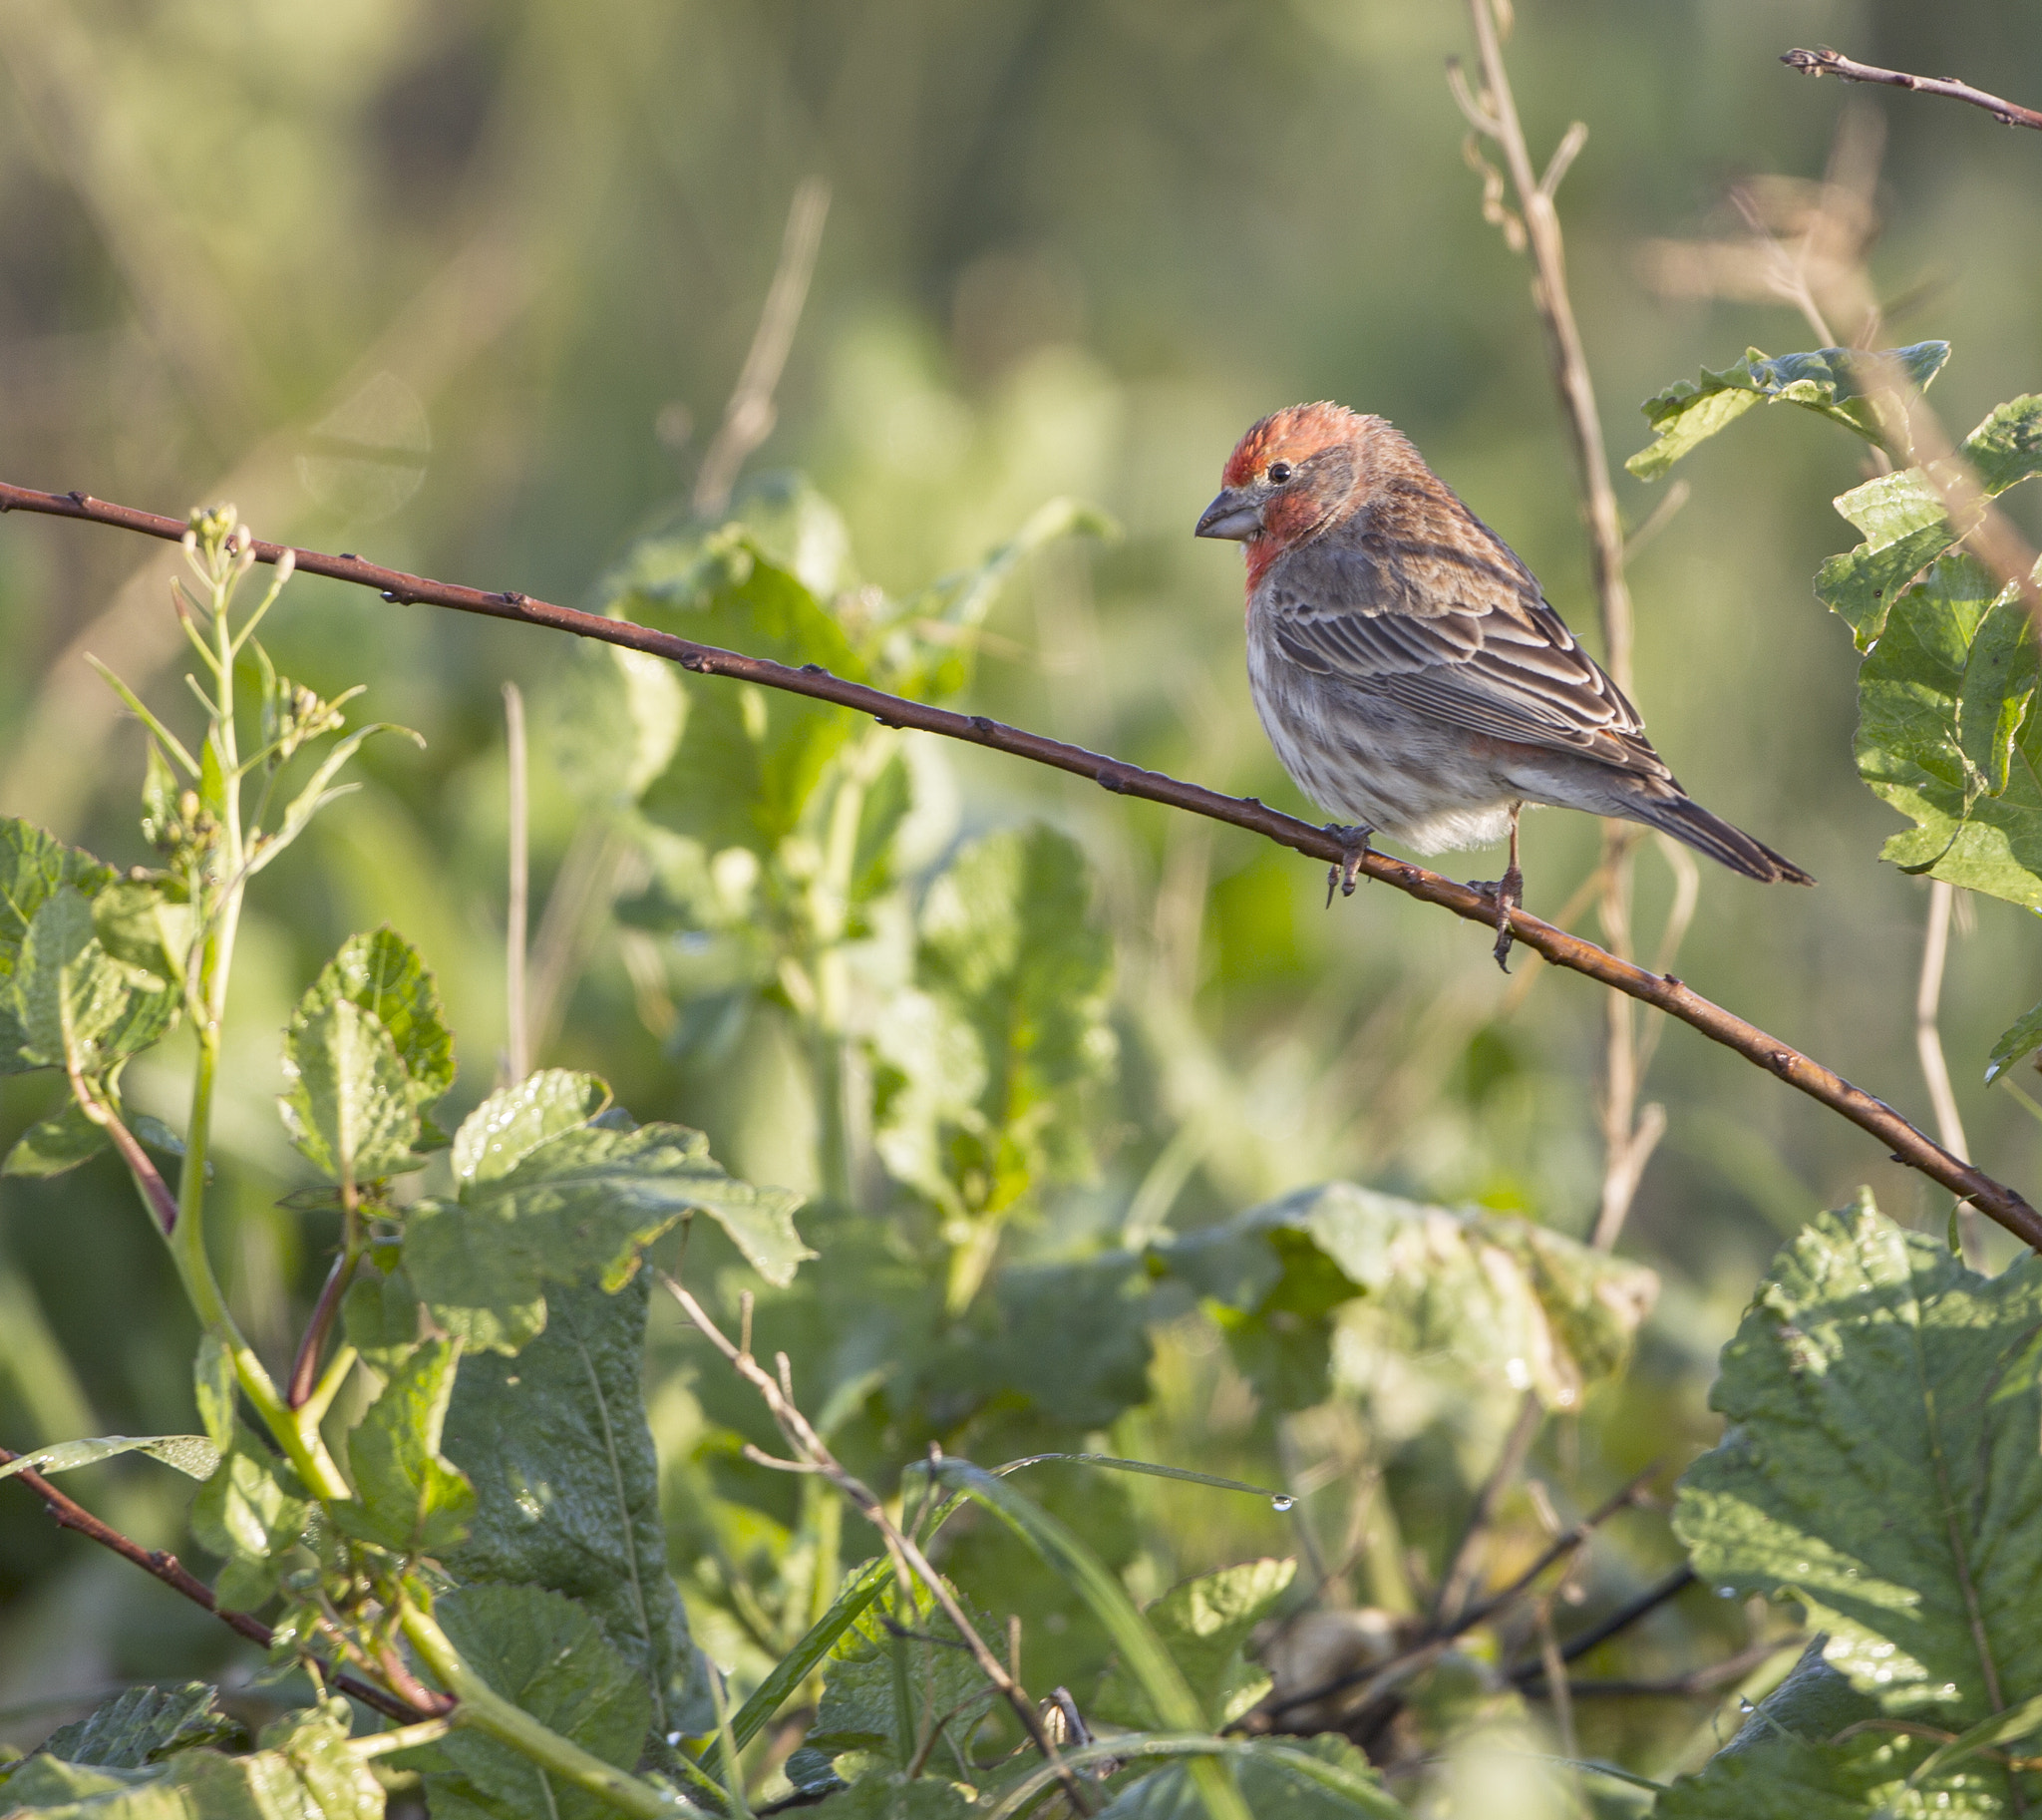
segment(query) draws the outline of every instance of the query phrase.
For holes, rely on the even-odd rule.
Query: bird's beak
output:
[[[1194,529],[1195,537],[1235,541],[1242,541],[1254,537],[1263,529],[1260,503],[1245,489],[1225,489],[1220,492],[1202,513]]]

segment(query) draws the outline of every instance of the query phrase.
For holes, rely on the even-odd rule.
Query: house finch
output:
[[[1523,562],[1428,467],[1408,440],[1384,420],[1323,402],[1284,409],[1253,425],[1226,461],[1221,491],[1196,522],[1195,535],[1243,543],[1247,580],[1246,640],[1251,694],[1265,730],[1289,775],[1313,801],[1353,826],[1333,825],[1350,850],[1328,880],[1350,894],[1371,834],[1380,832],[1429,854],[1510,839],[1510,867],[1497,886],[1499,963],[1509,955],[1509,909],[1523,900],[1517,823],[1526,803],[1567,807],[1660,829],[1756,881],[1815,883],[1802,869],[1689,799],[1644,736],[1640,715],[1596,662],[1581,650]]]

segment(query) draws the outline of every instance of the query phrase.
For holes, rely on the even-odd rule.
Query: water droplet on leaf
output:
[[[1293,1497],[1285,1495],[1276,1495],[1271,1498],[1271,1510],[1278,1514],[1286,1513],[1293,1509],[1295,1502]]]

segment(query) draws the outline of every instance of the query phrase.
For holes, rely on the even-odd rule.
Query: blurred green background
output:
[[[979,556],[1054,494],[1097,502],[1125,533],[1035,557],[994,608],[969,707],[1308,813],[1264,747],[1244,689],[1235,554],[1189,535],[1239,430],[1278,404],[1325,396],[1389,416],[1531,564],[1593,643],[1574,483],[1521,260],[1484,219],[1442,64],[1470,47],[1454,0],[918,0],[416,4],[413,0],[80,2],[0,22],[0,476],[170,512],[228,497],[261,535],[570,603],[688,491],[751,339],[797,183],[819,175],[834,193],[815,277],[756,471],[804,470],[846,515],[858,573],[897,592]],[[1045,815],[1092,855],[1118,955],[1121,1081],[1098,1109],[1104,1173],[1027,1241],[1047,1253],[1113,1228],[1145,1182],[1181,1232],[1327,1177],[1523,1212],[1578,1237],[1595,1213],[1600,995],[1579,979],[1503,980],[1478,932],[1382,891],[1321,910],[1321,870],[1245,837],[969,750],[946,754],[961,832]],[[2040,144],[1953,104],[1807,82],[1775,61],[1798,43],[2042,96],[2042,15],[2001,1],[1524,0],[1509,56],[1535,154],[1579,117],[1591,135],[1561,193],[1575,298],[1615,458],[1647,441],[1636,401],[1679,376],[1813,339],[1785,304],[1671,295],[1652,241],[1734,233],[1733,182],[1821,178],[1847,110],[1882,149],[1872,269],[1898,339],[1955,343],[1933,400],[1958,432],[2042,372]],[[1694,496],[1635,561],[1639,705],[1688,789],[1818,874],[1821,890],[1769,893],[1710,869],[1679,973],[1927,1125],[1911,1013],[1927,891],[1875,859],[1897,824],[1853,774],[1854,652],[1809,592],[1819,559],[1856,540],[1827,502],[1860,477],[1848,440],[1794,412],[1747,421],[1684,468]],[[298,1178],[269,1106],[288,1005],[344,934],[391,919],[436,965],[464,1060],[456,1115],[494,1085],[504,1038],[506,767],[500,683],[520,681],[542,726],[561,641],[297,579],[265,634],[281,668],[427,735],[369,748],[364,789],[259,884],[244,934],[222,1141],[224,1270],[247,1332],[273,1356],[302,1322],[331,1236],[273,1204]],[[1645,1086],[1669,1119],[1622,1244],[1665,1280],[1632,1377],[1579,1424],[1613,1472],[1707,1445],[1714,1355],[1780,1236],[1869,1181],[1887,1212],[1940,1231],[1949,1207],[1850,1126],[1676,1026]],[[133,814],[143,743],[80,659],[90,649],[162,704],[179,700],[168,549],[71,524],[14,518],[0,533],[0,804],[124,864],[146,857]],[[53,1184],[0,1183],[0,1442],[188,1428],[188,1319],[120,1172],[105,1159]],[[219,1660],[227,1638],[7,1491],[0,1492],[0,1708]],[[701,1125],[732,1169],[806,1188],[809,1138],[760,1056],[694,1063],[665,1042],[683,976],[599,933],[539,1060],[600,1069],[635,1113]],[[2042,989],[2024,912],[1981,899],[1959,919],[1942,1029],[1975,1159],[2004,1181],[2032,1183],[2042,1148],[2023,1110],[1980,1084],[1990,1042]],[[1275,1437],[1220,1365],[1189,1339],[1161,1358],[1150,1445],[1221,1471],[1271,1472]],[[1274,1517],[1146,1498],[1153,1582],[1289,1544]],[[1555,914],[1596,858],[1594,825],[1552,814],[1527,824],[1531,909]],[[122,1465],[80,1476],[78,1495],[151,1540],[174,1540],[178,1492]],[[584,814],[534,737],[533,861],[540,902]],[[0,1090],[1,1144],[58,1098],[35,1076]],[[1670,887],[1654,852],[1641,857],[1639,928],[1649,946]],[[139,1104],[178,1117],[171,1067],[130,1082]],[[1660,496],[1618,476],[1633,527]],[[684,1437],[686,1385],[653,1398]]]

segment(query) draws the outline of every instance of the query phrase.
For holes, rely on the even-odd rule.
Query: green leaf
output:
[[[1476,1209],[1456,1211],[1405,1201],[1344,1182],[1281,1198],[1233,1219],[1151,1248],[1152,1268],[1180,1277],[1204,1296],[1242,1365],[1280,1406],[1299,1408],[1323,1395],[1329,1314],[1357,1291],[1367,1293],[1406,1350],[1449,1353],[1469,1368],[1535,1391],[1550,1409],[1575,1409],[1588,1386],[1619,1371],[1657,1294],[1657,1275],[1517,1216]]]
[[[1996,1820],[2008,1812],[2006,1773],[1950,1764],[1947,1774],[1930,1767],[1937,1752],[1936,1740],[1881,1727],[1878,1703],[1822,1660],[1820,1643],[1811,1647],[1789,1676],[1747,1716],[1742,1727],[1699,1773],[1678,1778],[1654,1803],[1652,1820],[1862,1820],[1881,1814],[1904,1820],[1951,1816]],[[2033,1795],[2035,1779],[2022,1778]]]
[[[202,1427],[215,1450],[223,1454],[232,1447],[235,1423],[237,1385],[233,1359],[218,1335],[210,1327],[201,1333],[193,1363],[194,1398]]]
[[[894,1584],[891,1558],[881,1556],[865,1564],[849,1578],[828,1611],[780,1660],[731,1720],[732,1737],[740,1752],[758,1735],[825,1660],[864,1613]],[[704,1764],[712,1776],[722,1779],[720,1738],[713,1743]]]
[[[216,1688],[198,1681],[175,1685],[132,1687],[99,1706],[87,1717],[58,1729],[39,1747],[42,1752],[71,1764],[136,1770],[191,1746],[219,1743],[231,1738],[240,1728],[214,1705]]]
[[[114,882],[93,899],[94,923],[102,945],[114,957],[156,975],[181,983],[196,927],[189,903],[176,898],[163,882],[128,879]]]
[[[2031,620],[2016,592],[2007,589],[1993,602],[1971,641],[1957,698],[1955,720],[1958,743],[1974,785],[1987,796],[2002,797],[2009,787],[2017,731],[2026,717],[2037,679],[2036,645]]]
[[[111,1146],[111,1140],[105,1127],[89,1118],[74,1097],[55,1114],[30,1128],[12,1147],[0,1167],[0,1175],[23,1178],[47,1178],[57,1176],[85,1162]]]
[[[819,1805],[815,1811],[831,1820],[971,1820],[978,1812],[975,1788],[927,1771],[912,1777],[899,1770],[873,1769],[859,1776],[855,1782]]]
[[[2034,746],[2042,730],[2030,724],[2006,753],[2004,783],[1997,791],[1965,746],[1964,705],[1967,689],[1976,678],[1971,655],[1980,636],[1988,642],[1978,670],[1990,667],[1992,651],[2014,649],[2004,669],[2005,686],[2018,696],[2022,714],[2033,685],[2033,643],[2022,627],[1999,616],[2020,611],[2011,589],[2001,591],[1976,558],[1955,552],[1942,558],[1895,602],[1881,637],[1860,670],[1860,721],[1854,752],[1861,775],[1874,793],[1916,825],[1886,841],[1881,856],[1901,868],[2034,908],[2042,908],[2042,781],[2036,775]],[[1992,764],[2002,716],[1987,699],[1971,717],[1977,753]]]
[[[1797,404],[1837,422],[1877,445],[1886,439],[1872,400],[1888,383],[1893,366],[1907,383],[1924,391],[1949,357],[1949,343],[1929,341],[1869,356],[1856,350],[1829,348],[1771,358],[1754,348],[1741,361],[1720,373],[1703,369],[1696,383],[1679,382],[1645,401],[1641,409],[1659,438],[1625,463],[1628,471],[1639,479],[1657,479],[1686,454],[1760,402]]]
[[[1249,1710],[1270,1687],[1269,1676],[1247,1664],[1242,1653],[1255,1626],[1271,1611],[1295,1576],[1295,1561],[1263,1559],[1224,1569],[1179,1584],[1146,1610],[1148,1621],[1202,1704],[1222,1726]],[[1095,1703],[1097,1717],[1138,1730],[1158,1724],[1158,1715],[1123,1670],[1110,1671]]]
[[[785,1284],[808,1252],[792,1224],[799,1197],[777,1189],[756,1189],[731,1177],[714,1162],[700,1133],[658,1123],[633,1130],[588,1121],[588,1107],[607,1103],[607,1090],[592,1078],[553,1071],[493,1097],[466,1120],[453,1145],[459,1201],[419,1203],[407,1221],[404,1257],[413,1283],[442,1326],[475,1344],[513,1352],[544,1326],[544,1285],[596,1281],[613,1291],[631,1278],[644,1248],[685,1216],[700,1211],[716,1221],[769,1283]]]
[[[333,1522],[346,1534],[409,1558],[445,1555],[464,1537],[478,1506],[477,1493],[460,1469],[441,1455],[443,1428],[454,1387],[460,1350],[459,1341],[434,1340],[421,1345],[398,1370],[349,1436],[348,1451],[356,1498],[327,1506]]]
[[[218,1592],[223,1607],[250,1610],[272,1594],[281,1571],[280,1558],[288,1555],[303,1535],[310,1504],[290,1465],[268,1453],[245,1426],[236,1425],[230,1447],[192,1502],[189,1521],[195,1540],[227,1563]]]
[[[2042,472],[2042,395],[2023,395],[1998,406],[1967,436],[1959,451],[1983,488],[1992,497]]]
[[[17,818],[0,818],[0,980],[14,974],[20,948],[37,910],[63,888],[71,885],[90,900],[115,880],[115,870],[82,850],[66,846],[39,828]]]
[[[480,1353],[464,1359],[446,1420],[443,1449],[475,1487],[476,1504],[465,1541],[446,1558],[448,1570],[463,1580],[537,1585],[574,1598],[596,1620],[607,1639],[651,1690],[655,1733],[708,1731],[714,1723],[704,1676],[668,1567],[656,1454],[645,1415],[643,1382],[647,1284],[642,1275],[612,1295],[595,1288],[556,1287],[548,1293],[546,1328],[512,1359]]]
[[[684,683],[688,706],[671,761],[643,790],[639,808],[655,825],[699,842],[711,852],[739,846],[767,856],[796,828],[826,767],[844,745],[857,719],[851,710],[746,684],[713,680]],[[797,666],[816,664],[844,679],[864,681],[866,669],[840,626],[795,573],[769,559],[750,538],[734,529],[688,545],[667,572],[657,546],[640,546],[608,610],[683,636]]]
[[[88,1078],[100,1075],[115,1061],[151,1046],[169,1030],[178,1010],[177,993],[164,978],[109,955],[97,938],[91,903],[78,891],[66,885],[43,902],[31,919],[16,954],[10,992],[13,1029],[19,1032],[19,1047],[11,1063],[0,1057],[0,1072],[30,1067],[73,1067]]]
[[[921,917],[918,994],[902,994],[884,1010],[874,1043],[878,1068],[877,1148],[891,1173],[952,1213],[1000,1214],[1035,1186],[1090,1172],[1082,1120],[1084,1091],[1112,1070],[1116,1049],[1108,1014],[1112,942],[1092,914],[1090,875],[1082,852],[1066,835],[1037,824],[989,836],[965,847],[929,890]]]
[[[323,996],[317,984],[303,998],[285,1034],[283,1066],[288,1091],[277,1102],[292,1143],[328,1180],[345,1185],[369,1181],[420,1166],[413,1149],[421,1133],[411,1084],[392,1034],[375,1015],[348,999]]]
[[[114,1435],[57,1443],[37,1449],[0,1465],[0,1480],[27,1469],[48,1476],[82,1468],[128,1453],[141,1451],[194,1480],[207,1480],[220,1465],[221,1450],[203,1435],[169,1435],[142,1437]]]
[[[907,1769],[928,1727],[955,1712],[951,1737],[961,1752],[986,1708],[971,1702],[990,1686],[957,1632],[923,1588],[915,1588],[917,1597],[892,1614],[895,1624],[917,1636],[901,1637],[882,1623],[878,1611],[869,1609],[845,1631],[829,1655],[822,1697],[803,1743],[829,1759],[851,1752],[880,1756],[891,1768]]]
[[[1150,1393],[1149,1280],[1140,1264],[1121,1253],[1069,1263],[1011,1266],[998,1273],[972,1329],[957,1336],[954,1360],[937,1368],[937,1375],[986,1395],[1037,1408],[1050,1419],[1083,1430],[1107,1427],[1125,1411],[1147,1401]]]
[[[1860,652],[1870,649],[1882,633],[1893,598],[1956,540],[1939,495],[1915,469],[1878,476],[1835,500],[1836,509],[1868,539],[1851,551],[1827,558],[1817,572],[1816,596],[1848,623]]]
[[[2006,1031],[1993,1046],[1985,1076],[1986,1083],[1991,1084],[2008,1068],[2042,1046],[2042,1004],[2038,1004]]]
[[[303,1016],[315,1006],[347,1000],[372,1016],[388,1034],[402,1064],[414,1108],[422,1115],[454,1084],[456,1070],[452,1037],[445,1025],[436,983],[417,950],[387,924],[373,933],[350,936],[320,974],[299,1005]]]
[[[1994,1685],[2021,1696],[2042,1685],[2042,1634],[2027,1620],[2042,1564],[2042,1405],[2031,1338],[2042,1318],[2042,1261],[2024,1256],[1994,1279],[1971,1274],[1935,1240],[1894,1227],[1863,1193],[1854,1209],[1821,1218],[1784,1251],[1726,1351],[1711,1402],[1731,1423],[1723,1441],[1683,1477],[1674,1521],[1700,1577],[1719,1586],[1798,1599],[1829,1638],[1824,1657],[1884,1712],[1960,1733],[1997,1712]]]
[[[437,1602],[434,1615],[469,1664],[496,1690],[555,1732],[619,1768],[631,1769],[637,1761],[652,1710],[644,1686],[608,1643],[591,1615],[560,1594],[521,1585],[463,1588]],[[428,1800],[435,1816],[482,1814],[500,1820],[613,1820],[614,1809],[583,1790],[557,1779],[522,1755],[476,1731],[459,1729],[415,1756],[425,1769]]]
[[[6,1780],[6,1794],[13,1811],[85,1820],[383,1820],[383,1788],[347,1747],[349,1712],[345,1699],[288,1714],[264,1730],[258,1752],[230,1757],[203,1746],[177,1750],[165,1761],[147,1768],[80,1767],[48,1755],[37,1755]]]

